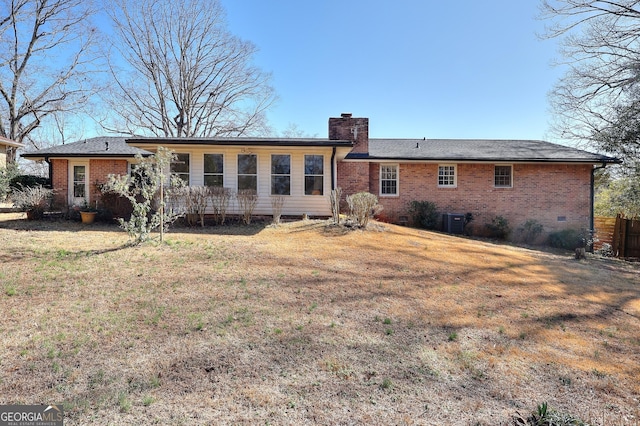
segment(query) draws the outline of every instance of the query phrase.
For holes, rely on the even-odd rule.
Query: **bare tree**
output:
[[[34,144],[28,136],[50,118],[77,110],[85,105],[94,85],[87,76],[96,57],[91,50],[97,37],[96,29],[90,27],[88,18],[92,13],[90,2],[83,0],[0,0],[0,135],[22,143]],[[7,158],[11,162],[15,162],[15,151]]]
[[[638,84],[640,80],[640,0],[543,0],[541,4],[542,18],[552,20],[552,25],[547,28],[545,37],[561,39],[561,52],[568,70],[555,87],[550,96],[552,107],[558,119],[553,128],[560,137],[596,143],[600,147],[604,136],[620,125],[621,118],[628,124],[630,111],[640,112]],[[610,146],[603,147],[611,152]]]
[[[257,48],[252,44],[238,39],[227,30],[224,12],[218,0],[187,0],[181,3],[163,0],[117,0],[110,13],[118,37],[112,53],[120,56],[113,58],[110,68],[116,88],[111,99],[114,110],[129,133],[173,137],[233,136],[259,132],[264,128],[264,113],[274,102],[274,94],[269,82],[269,76],[250,63]]]

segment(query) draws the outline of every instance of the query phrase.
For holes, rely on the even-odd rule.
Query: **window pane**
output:
[[[305,195],[323,195],[323,176],[305,176]]]
[[[271,158],[272,162],[271,169],[271,174],[286,175],[290,174],[290,155],[272,155]]]
[[[271,195],[290,195],[290,176],[272,176]]]
[[[239,175],[238,178],[238,190],[251,189],[258,191],[257,190],[257,176],[253,175]]]
[[[511,187],[511,166],[495,166],[495,172],[494,185],[497,187]]]
[[[188,176],[189,170],[189,154],[185,153],[178,153],[175,160],[171,164],[171,172],[182,174],[187,174]],[[188,183],[188,178],[186,180]]]
[[[85,181],[86,171],[85,166],[74,166],[73,171],[73,192],[75,198],[86,198],[85,186],[86,188]]]
[[[380,193],[383,195],[397,195],[398,165],[380,165]]]
[[[83,181],[84,183],[85,177],[85,166],[74,166],[74,181]]]
[[[223,154],[204,154],[204,172],[206,173],[223,174]]]
[[[84,183],[74,183],[74,197],[77,198],[85,198],[85,187]]]
[[[455,166],[439,166],[438,181],[438,186],[455,186]]]
[[[305,155],[305,175],[319,175],[323,174],[323,155]]]
[[[238,175],[247,174],[257,174],[257,155],[253,154],[238,154]]]
[[[382,183],[382,194],[391,194],[395,195],[397,190],[397,185],[395,180],[383,180]]]
[[[205,175],[204,178],[204,183],[206,186],[221,187],[223,186],[223,176],[221,175]]]

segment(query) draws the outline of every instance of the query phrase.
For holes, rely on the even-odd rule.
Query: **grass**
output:
[[[640,375],[640,265],[596,258],[576,262],[570,253],[550,253],[482,242],[389,225],[375,225],[371,231],[342,231],[318,221],[286,223],[279,227],[241,226],[172,230],[165,245],[154,243],[136,248],[126,247],[127,236],[112,225],[81,226],[72,222],[26,222],[15,214],[0,214],[1,290],[0,403],[64,403],[66,424],[139,424],[371,424],[509,424],[513,415],[532,411],[541,402],[596,424],[633,424],[639,419]]]

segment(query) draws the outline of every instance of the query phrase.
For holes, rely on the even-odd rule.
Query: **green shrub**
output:
[[[587,426],[589,425],[580,419],[569,414],[560,412],[556,410],[549,408],[546,402],[538,405],[536,411],[525,418],[518,414],[513,420],[513,425],[520,426],[543,426],[547,425],[562,426]]]
[[[492,223],[486,224],[487,229],[491,232],[491,237],[506,240],[509,236],[511,232],[511,229],[508,223],[508,220],[502,216],[497,216],[492,219]]]
[[[422,228],[432,230],[437,229],[439,221],[439,214],[435,203],[428,201],[418,201],[414,200],[409,203],[408,213],[412,216],[414,225]]]
[[[580,247],[585,247],[588,239],[584,231],[573,229],[565,229],[560,231],[554,232],[549,235],[549,245],[556,248],[561,248],[571,250]]]
[[[0,168],[0,201],[4,201],[7,197],[11,191],[11,181],[19,174],[19,170],[16,164],[10,164],[5,168]]]
[[[33,175],[16,175],[11,178],[10,183],[11,190],[17,190],[28,187],[31,188],[39,186],[50,187],[50,180],[45,177]]]

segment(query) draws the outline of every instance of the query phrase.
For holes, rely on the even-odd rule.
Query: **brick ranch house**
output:
[[[347,113],[336,118],[329,118],[329,138],[147,138],[99,137],[23,154],[25,158],[49,162],[52,185],[57,192],[57,203],[71,205],[98,200],[100,196],[95,184],[105,181],[108,174],[125,174],[134,161],[135,154],[150,155],[160,146],[175,150],[179,161],[171,167],[190,185],[218,185],[234,190],[252,188],[258,192],[259,199],[255,214],[272,214],[271,196],[285,195],[284,215],[331,216],[329,194],[334,187],[341,187],[345,195],[365,191],[376,194],[384,208],[382,218],[392,222],[406,222],[408,203],[414,200],[434,202],[442,213],[473,213],[476,232],[498,215],[506,218],[513,229],[532,219],[542,224],[547,233],[567,228],[593,229],[593,171],[619,160],[613,158],[547,142],[530,140],[382,139],[369,139],[368,118],[356,118]]]

